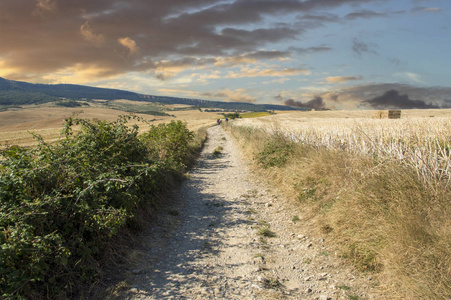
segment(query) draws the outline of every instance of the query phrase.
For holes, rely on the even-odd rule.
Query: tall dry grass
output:
[[[371,272],[377,279],[380,289],[391,299],[451,299],[451,216],[449,209],[451,194],[449,180],[440,169],[438,177],[420,172],[417,165],[382,152],[381,148],[399,150],[398,145],[402,145],[406,150],[422,143],[422,150],[422,160],[426,162],[433,160],[426,150],[435,145],[449,150],[449,144],[440,144],[447,139],[440,126],[433,130],[418,132],[406,142],[401,139],[407,135],[408,126],[396,136],[390,136],[386,126],[378,128],[372,122],[356,124],[354,120],[340,124],[335,120],[327,126],[319,126],[320,119],[314,124],[304,124],[308,130],[299,128],[292,136],[281,130],[283,126],[263,128],[263,122],[236,122],[230,130],[237,139],[242,141],[248,155],[258,162],[269,143],[282,137],[290,144],[295,136],[302,142],[295,143],[287,161],[278,166],[257,169],[272,183],[299,204],[304,219],[316,224],[318,234],[325,236],[341,254],[363,272]],[[369,128],[380,133],[379,139],[365,133],[360,128]],[[432,136],[438,132],[446,138],[437,142]],[[341,141],[333,132],[343,132]],[[407,150],[400,153],[406,156]]]
[[[451,118],[416,118],[414,119],[383,120],[373,119],[314,119],[307,121],[291,120],[267,122],[243,119],[239,121],[239,125],[260,128],[266,132],[282,134],[294,141],[329,150],[343,150],[353,154],[364,155],[370,155],[382,160],[394,160],[413,167],[421,178],[428,184],[432,186],[437,186],[444,182],[451,185]]]

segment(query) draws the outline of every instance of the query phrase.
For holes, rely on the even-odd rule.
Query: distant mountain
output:
[[[139,101],[164,103],[165,104],[182,104],[202,107],[203,108],[216,108],[230,110],[264,111],[271,110],[299,110],[301,109],[283,105],[259,104],[258,105],[244,102],[226,102],[197,99],[150,95],[146,95],[122,90],[114,89],[100,88],[69,84],[34,84],[25,82],[9,80],[0,77],[0,105],[13,105],[36,104],[57,101],[63,98],[76,100],[87,99],[102,99],[106,100],[125,99]]]
[[[85,86],[68,84],[33,84],[19,81],[7,80],[0,77],[0,105],[8,105],[35,104],[55,101],[61,98],[67,98],[77,100],[86,98],[87,99],[103,99],[108,100],[119,99],[140,100],[139,94],[126,91],[111,89],[97,88]],[[32,97],[29,99],[26,97]]]

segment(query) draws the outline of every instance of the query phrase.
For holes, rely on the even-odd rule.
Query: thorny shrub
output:
[[[152,205],[156,194],[164,190],[169,177],[181,171],[192,135],[182,122],[173,122],[167,125],[152,126],[142,139],[138,137],[138,126],[126,126],[131,117],[121,117],[113,122],[66,118],[61,140],[50,144],[37,135],[38,145],[35,149],[12,146],[0,152],[0,298],[22,299],[34,298],[74,297],[80,284],[89,283],[96,278],[103,251],[113,236],[131,221],[139,206]]]

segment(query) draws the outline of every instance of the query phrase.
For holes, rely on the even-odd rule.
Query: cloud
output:
[[[89,21],[86,21],[80,28],[80,32],[84,39],[91,42],[97,46],[98,47],[99,47],[105,42],[105,38],[104,35],[100,34],[95,34],[91,28],[89,24]]]
[[[38,0],[36,4],[35,10],[33,12],[34,15],[42,15],[47,12],[52,12],[56,11],[56,1],[50,0]]]
[[[206,92],[202,94],[202,96],[212,98],[220,99],[224,101],[235,102],[243,102],[254,103],[258,100],[257,99],[256,97],[249,96],[247,90],[245,89],[237,89],[233,90],[229,89],[224,89],[214,92]]]
[[[350,81],[361,80],[362,80],[363,77],[361,76],[355,77],[357,76],[330,76],[326,78],[326,79],[328,83],[342,83]]]
[[[394,99],[404,99],[400,96],[408,95],[408,100],[415,99],[419,99],[424,102],[410,103],[411,106],[423,107],[428,105],[443,108],[451,108],[451,103],[446,101],[451,100],[451,88],[439,87],[419,87],[406,84],[392,83],[387,83],[377,84],[372,83],[327,90],[304,89],[303,98],[320,96],[326,104],[326,108],[341,109],[377,109],[379,98],[388,91],[395,90],[399,94],[398,98],[394,93]],[[390,107],[383,108],[382,103],[379,109],[387,109]],[[375,101],[367,102],[372,99],[376,99]],[[399,108],[397,105],[391,108]],[[392,94],[387,95],[392,97]],[[373,103],[373,106],[369,103]]]
[[[231,67],[239,65],[248,64],[254,64],[262,60],[270,60],[283,61],[288,59],[291,57],[291,53],[288,51],[280,51],[274,50],[270,51],[260,50],[258,51],[250,52],[235,56],[221,57],[216,58],[214,65],[217,67]]]
[[[139,49],[136,44],[136,42],[132,39],[128,37],[118,38],[119,45],[120,44],[125,47],[129,50],[129,54],[131,55],[138,54],[136,53],[140,50]]]
[[[337,15],[329,14],[314,14],[316,15],[311,14],[307,14],[305,15],[297,17],[301,20],[308,20],[315,21],[323,23],[324,22],[337,22],[339,21],[339,17]]]
[[[179,89],[164,88],[160,88],[159,87],[158,92],[164,94],[169,94],[180,97],[184,97],[201,98],[202,96],[202,94],[196,91]]]
[[[314,99],[311,100],[306,102],[296,101],[292,99],[288,99],[284,101],[284,104],[290,106],[302,108],[321,109],[325,109],[325,104],[322,97],[318,96],[315,96]]]
[[[398,109],[419,109],[440,108],[438,105],[428,104],[424,101],[420,100],[411,100],[407,94],[402,95],[396,90],[387,90],[383,95],[376,97],[363,101],[363,103],[369,104],[372,108],[381,109],[389,109],[393,108]]]
[[[306,54],[318,53],[330,51],[332,50],[332,48],[328,46],[323,45],[321,46],[305,48],[295,47],[290,47],[289,50],[301,55]]]
[[[373,49],[371,47],[375,48],[375,45],[371,45],[364,43],[366,42],[361,41],[356,38],[353,39],[353,44],[352,49],[354,52],[360,56],[362,56],[364,53],[368,53],[377,55],[377,52]]]
[[[310,75],[311,71],[307,69],[299,68],[286,68],[278,70],[276,69],[262,69],[245,67],[238,72],[230,71],[225,78],[232,78],[255,77],[277,77],[294,76],[302,74],[305,75]]]
[[[38,81],[48,74],[62,70],[79,70],[75,66],[85,65],[107,70],[110,72],[99,72],[98,76],[114,73],[118,75],[123,75],[130,72],[155,72],[159,61],[179,61],[185,57],[212,58],[219,62],[223,60],[238,64],[261,60],[272,60],[276,61],[291,58],[291,51],[270,50],[275,43],[297,41],[311,26],[304,27],[303,22],[284,22],[284,15],[294,19],[297,15],[304,15],[304,20],[319,24],[337,21],[337,15],[318,13],[341,5],[362,2],[370,2],[370,0],[307,0],[267,0],[257,1],[229,0],[195,0],[173,1],[143,0],[124,1],[88,0],[70,1],[39,0],[35,1],[2,1],[2,16],[0,20],[0,35],[5,43],[0,43],[0,57],[5,60],[5,68],[20,70],[24,78],[32,74]],[[302,49],[298,49],[298,53],[313,53],[331,50],[327,45]]]
[[[387,15],[384,13],[367,10],[361,10],[351,13],[347,14],[345,17],[346,19],[353,20],[361,18],[365,18],[365,19],[369,18],[378,17],[383,17]]]
[[[281,94],[279,94],[273,98],[276,99],[278,101],[283,101],[283,98]]]
[[[443,9],[438,7],[416,7],[412,9],[412,12],[430,12],[435,13],[443,11]]]
[[[395,73],[394,75],[399,77],[406,78],[413,82],[422,84],[426,83],[422,80],[421,75],[411,72],[398,72],[400,73]]]

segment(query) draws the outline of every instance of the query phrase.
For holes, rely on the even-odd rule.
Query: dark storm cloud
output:
[[[335,93],[331,92],[333,93],[330,93],[329,98],[333,101],[337,102],[339,97],[339,94]]]
[[[451,108],[451,104],[448,99],[451,99],[451,88],[441,87],[418,87],[405,84],[391,83],[384,83],[380,84],[366,84],[347,87],[332,90],[319,94],[328,104],[341,109],[356,109],[354,108],[366,109],[370,108],[377,109],[391,108],[387,105],[393,104],[392,108],[400,108],[400,103],[405,103],[405,107],[412,106],[418,106],[418,108],[429,106],[443,108]],[[411,102],[411,99],[421,99],[420,102]],[[393,95],[392,101],[386,99]],[[386,93],[392,90],[396,93]]]
[[[320,109],[324,109],[325,108],[325,104],[322,98],[323,97],[317,96],[313,99],[311,100],[306,102],[296,101],[292,99],[288,99],[284,101],[284,104],[290,106],[302,108]]]
[[[401,94],[396,90],[387,90],[383,95],[370,99],[363,101],[363,102],[368,104],[372,107],[378,109],[388,109],[392,108],[405,109],[421,109],[440,108],[438,105],[428,104],[424,101],[420,100],[411,100],[407,94]]]
[[[183,57],[228,57],[232,53],[237,56],[253,52],[279,41],[298,39],[314,23],[302,29],[302,21],[298,24],[266,22],[268,16],[282,19],[287,14],[304,14],[309,22],[330,22],[336,20],[335,15],[317,14],[316,10],[324,10],[346,4],[358,4],[377,0],[232,0],[226,2],[222,0],[173,0],[169,1],[147,0],[95,0],[64,1],[50,0],[25,0],[21,1],[5,0],[0,3],[0,58],[5,69],[17,70],[17,74],[24,76],[50,74],[54,72],[73,73],[82,70],[94,77],[103,77],[135,71],[153,71],[163,62],[172,61],[184,64]],[[318,46],[307,51],[328,50]],[[206,64],[214,62],[202,60]],[[275,52],[266,55],[277,55]]]
[[[274,99],[280,102],[284,100],[284,99],[281,93],[278,94],[278,95],[274,97]]]

